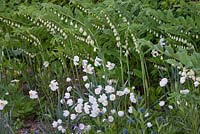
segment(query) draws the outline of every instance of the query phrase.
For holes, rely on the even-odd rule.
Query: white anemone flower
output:
[[[165,105],[165,101],[160,101],[159,103],[159,107],[160,105],[161,107]]]
[[[49,86],[52,91],[56,91],[59,87],[58,86],[58,82],[56,80],[52,80],[49,85]]]
[[[124,115],[124,111],[118,111],[118,115],[119,117],[123,117]]]
[[[163,80],[162,78],[159,84],[160,84],[160,87],[163,87],[167,85],[168,81],[168,79],[167,78],[163,78]]]
[[[31,90],[30,89],[29,94],[31,99],[37,99],[38,98],[38,94],[37,91]]]
[[[44,61],[43,65],[46,69],[49,65],[49,62],[48,61]]]
[[[4,100],[0,100],[0,110],[3,110],[4,108],[8,103],[8,101]]]
[[[106,65],[106,66],[108,69],[109,70],[113,70],[115,66],[115,64],[108,61]]]
[[[153,126],[151,122],[147,122],[147,127],[150,128]]]

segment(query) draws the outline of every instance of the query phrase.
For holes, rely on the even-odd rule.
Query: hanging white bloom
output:
[[[102,86],[100,84],[95,90],[95,94],[98,95],[100,94],[102,90]]]
[[[123,117],[124,115],[124,111],[118,111],[118,115],[119,117]]]
[[[161,38],[159,42],[160,46],[162,46],[162,47],[166,45],[165,40],[164,38]]]
[[[72,86],[68,86],[70,87],[67,87],[67,91],[70,92],[72,90]]]
[[[153,126],[151,122],[147,122],[147,127],[150,128]]]
[[[168,79],[167,78],[163,78],[160,82],[159,85],[160,83],[160,87],[163,87],[167,85],[168,81]]]
[[[62,128],[61,131],[63,133],[67,132],[66,131],[66,129]]]
[[[81,98],[79,98],[77,102],[78,104],[82,104],[83,103],[83,99]]]
[[[115,64],[108,61],[106,67],[109,69],[107,70],[111,70],[114,69],[115,65]]]
[[[73,101],[74,100],[71,99],[67,100],[67,102],[68,106],[72,106],[73,105]]]
[[[67,99],[71,98],[70,97],[70,93],[65,93],[65,94],[64,98]]]
[[[88,80],[88,76],[83,76],[82,79],[83,77],[83,81],[87,81]]]
[[[88,60],[82,60],[82,66],[84,69],[87,65],[88,64]]]
[[[0,98],[0,110],[3,110],[4,108],[8,103],[9,102],[5,100],[1,100]]]
[[[115,91],[114,87],[113,87],[109,85],[105,86],[105,89],[106,93],[111,93],[115,92]]]
[[[58,128],[58,131],[60,131],[64,128],[62,126],[58,126],[57,130]]]
[[[98,97],[98,102],[102,103],[107,100],[107,98],[106,94],[102,94],[102,96],[101,94],[99,99]]]
[[[93,74],[94,70],[94,66],[93,68],[91,64],[90,64],[86,66],[85,66],[83,71],[86,73],[91,74]]]
[[[71,80],[70,76],[69,78],[68,76],[66,79],[66,82],[70,82]]]
[[[181,84],[185,83],[186,79],[186,77],[182,77],[181,76],[180,81]]]
[[[31,90],[30,89],[29,94],[30,98],[33,99],[37,99],[38,98],[38,94],[37,91]]]
[[[96,101],[96,98],[90,95],[89,96],[89,101],[91,104],[96,103],[97,99]]]
[[[173,106],[171,105],[168,106],[169,109],[173,109]]]
[[[57,121],[53,121],[52,125],[54,129],[55,128],[58,126],[58,122]]]
[[[61,118],[60,120],[59,118],[57,121],[58,124],[61,124],[62,122]]]
[[[148,117],[149,115],[148,111],[144,116],[144,117]]]
[[[130,93],[130,97],[129,97],[131,102],[134,103],[138,102],[137,101],[134,94],[132,93]]]
[[[115,108],[114,110],[113,108],[111,111],[112,114],[115,114],[116,112]]]
[[[81,124],[80,122],[79,127],[80,130],[84,130],[85,128],[85,126],[82,122]]]
[[[79,104],[74,108],[77,113],[82,113],[83,104]]]
[[[187,89],[183,90],[180,90],[180,93],[183,94],[188,94],[190,91]]]
[[[65,117],[69,116],[70,112],[68,110],[64,110],[63,113],[64,118]]]
[[[101,66],[102,59],[101,59],[97,57],[96,56],[94,64],[96,67]]]
[[[114,117],[112,116],[108,116],[108,120],[109,122],[113,122],[114,121]]]
[[[161,107],[165,105],[165,101],[160,101],[159,103],[159,107],[160,105]]]
[[[115,94],[111,94],[110,97],[109,95],[110,101],[114,101],[116,98]]]
[[[52,91],[56,91],[59,87],[58,86],[58,82],[56,80],[52,80],[49,85],[49,86]]]
[[[119,96],[123,96],[124,94],[124,92],[122,91],[117,91],[116,95],[117,94]]]
[[[128,112],[131,113],[133,113],[133,106],[129,106]]]
[[[60,102],[62,104],[66,103],[65,102],[65,99],[61,99]]]
[[[85,86],[86,89],[89,89],[90,85],[89,83],[86,83]]]
[[[125,88],[123,92],[125,93],[123,94],[127,94],[126,95],[130,93],[130,90],[127,88]]]
[[[74,57],[73,61],[75,66],[76,66],[80,63],[78,63],[79,61],[79,57],[78,56],[74,56]]]
[[[49,66],[49,62],[48,61],[44,61],[43,66],[47,68]]]
[[[77,116],[76,114],[71,114],[70,117],[71,120],[75,120]]]
[[[200,83],[197,81],[195,81],[194,84],[195,87],[198,87]]]

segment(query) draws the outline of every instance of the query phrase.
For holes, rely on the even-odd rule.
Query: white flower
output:
[[[11,83],[18,83],[20,81],[16,79],[13,80],[11,80]]]
[[[74,100],[71,99],[67,100],[67,102],[68,106],[72,106],[73,105],[73,101]]]
[[[61,124],[62,122],[61,118],[60,120],[59,118],[57,121],[58,124]]]
[[[147,122],[147,127],[150,128],[153,126],[151,122]]]
[[[94,64],[96,67],[101,66],[102,59],[101,59],[97,57],[96,56]]]
[[[58,122],[55,121],[54,120],[52,124],[53,128],[56,128],[58,126]]]
[[[71,98],[70,97],[70,93],[65,93],[65,94],[64,98],[67,99]]]
[[[98,95],[101,93],[102,87],[100,84],[95,90],[95,94]]]
[[[136,103],[136,99],[133,93],[130,93],[130,97],[129,97],[131,102],[134,103]]]
[[[198,87],[200,83],[197,81],[195,81],[194,84],[195,87]]]
[[[160,105],[161,107],[165,105],[165,101],[160,101],[159,103],[159,107]]]
[[[66,129],[62,128],[61,131],[63,133],[67,132],[66,131]]]
[[[100,95],[100,97],[98,98],[98,102],[102,103],[107,100],[107,98],[106,94],[104,94]]]
[[[148,117],[149,115],[148,111],[144,116],[144,117]]]
[[[115,91],[114,87],[113,87],[109,85],[105,86],[105,89],[106,93],[111,93],[115,92]]]
[[[92,126],[89,125],[85,126],[85,130],[88,131],[92,130],[91,129],[91,127]]]
[[[78,104],[82,104],[83,103],[83,99],[81,98],[79,98],[77,102]]]
[[[122,91],[117,91],[116,95],[117,94],[119,96],[123,96],[124,94],[124,92]]]
[[[60,131],[64,128],[62,126],[58,126],[58,131]]]
[[[64,104],[65,100],[66,99],[61,99],[60,102],[62,104]]]
[[[180,94],[188,94],[190,91],[187,89],[183,90],[180,90]]]
[[[115,114],[116,112],[115,108],[114,110],[113,108],[111,111],[112,114]]]
[[[76,114],[71,114],[70,117],[71,120],[75,120],[77,116]]]
[[[83,104],[79,104],[74,108],[77,113],[82,113]]]
[[[3,110],[4,108],[8,103],[8,101],[4,100],[0,100],[0,110]]]
[[[115,94],[111,94],[110,97],[109,95],[110,101],[114,101],[116,98]]]
[[[44,61],[43,66],[47,68],[49,66],[49,62],[48,61]]]
[[[83,81],[87,81],[88,80],[88,76],[83,76],[82,79],[83,77]]]
[[[131,113],[133,113],[133,107],[131,106],[129,106],[128,112]]]
[[[186,77],[182,77],[181,76],[180,81],[181,84],[185,83],[186,79]]]
[[[85,66],[83,71],[86,73],[91,74],[93,74],[94,70],[94,66],[93,68],[91,64],[90,64],[86,66]]]
[[[118,111],[118,115],[119,117],[123,117],[124,115],[124,111]]]
[[[92,104],[96,102],[96,98],[90,95],[89,96],[89,102]]]
[[[123,92],[125,93],[123,94],[127,94],[126,95],[130,93],[130,90],[127,88],[125,88]]]
[[[66,80],[66,82],[70,82],[71,80],[71,78],[67,77]]]
[[[87,89],[91,86],[90,85],[89,83],[86,83],[85,86]]]
[[[49,86],[52,91],[56,91],[59,87],[58,86],[58,82],[56,80],[52,80],[49,85]]]
[[[82,66],[84,69],[87,65],[88,64],[88,60],[82,60]]]
[[[79,57],[78,56],[74,56],[74,57],[73,61],[75,66],[77,66],[79,61]]]
[[[69,116],[70,112],[68,110],[64,110],[63,113],[64,118],[65,117]]]
[[[159,55],[158,50],[157,52],[154,48],[151,53],[153,57],[157,57]]]
[[[84,130],[85,128],[85,126],[82,122],[81,124],[80,122],[79,127],[80,130]]]
[[[106,67],[109,69],[107,70],[111,70],[114,69],[115,65],[115,64],[108,61]]]
[[[163,78],[160,82],[159,85],[160,83],[160,87],[162,87],[166,86],[167,82],[168,84],[168,79],[167,78]]]
[[[38,94],[37,91],[31,90],[30,89],[29,94],[31,99],[37,99],[38,98]]]
[[[70,87],[67,87],[67,91],[70,92],[72,90],[72,86],[68,86]]]
[[[173,106],[171,105],[168,106],[169,109],[173,109]]]
[[[104,107],[103,106],[102,112],[105,113],[107,112],[107,109]]]
[[[113,122],[114,121],[114,117],[112,116],[108,116],[108,120],[109,122]]]

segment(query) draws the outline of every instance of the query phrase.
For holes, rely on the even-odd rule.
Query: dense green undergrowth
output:
[[[51,124],[52,128],[48,130],[35,130],[35,133],[42,133],[51,131],[52,134],[59,133],[113,133],[134,134],[132,133],[153,134],[158,133],[163,134],[167,133],[196,134],[200,133],[199,106],[200,58],[199,48],[200,34],[200,3],[196,1],[186,1],[182,0],[174,1],[129,0],[125,1],[121,0],[83,1],[70,1],[46,0],[40,1],[26,0],[13,1],[15,0],[4,1],[0,0],[0,7],[0,116],[0,133],[15,133],[16,130],[22,128],[22,120],[36,120],[47,124]]]

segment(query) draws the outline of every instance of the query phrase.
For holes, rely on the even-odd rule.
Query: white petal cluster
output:
[[[56,91],[59,87],[58,86],[58,82],[56,80],[52,80],[49,85],[49,86],[52,91]]]
[[[37,99],[38,98],[38,94],[37,91],[31,90],[30,89],[29,94],[30,98],[33,99]]]
[[[163,80],[162,78],[159,84],[160,84],[160,87],[165,87],[167,85],[168,81],[168,79],[167,78],[163,78]]]
[[[3,110],[4,108],[8,103],[9,102],[5,100],[1,100],[0,98],[0,110]]]
[[[115,66],[115,64],[110,62],[111,61],[107,61],[106,68],[107,66],[108,70],[113,70]]]

